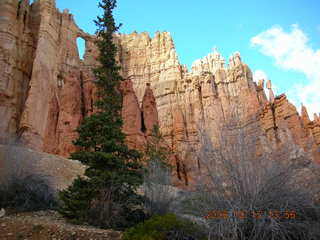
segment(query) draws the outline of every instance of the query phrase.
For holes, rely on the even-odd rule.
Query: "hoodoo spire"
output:
[[[269,102],[272,103],[274,102],[275,97],[274,93],[272,89],[272,84],[271,80],[268,80],[266,84],[266,86],[269,92]]]
[[[310,120],[307,109],[302,103],[301,106],[301,118],[303,122],[304,125],[306,126],[310,121]]]

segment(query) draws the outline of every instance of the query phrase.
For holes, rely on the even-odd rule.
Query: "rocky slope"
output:
[[[22,213],[9,215],[2,218],[0,216],[0,239],[7,240],[25,239],[34,240],[52,239],[71,240],[69,239],[87,240],[91,239],[98,240],[121,240],[121,232],[110,230],[105,230],[83,225],[74,225],[66,222],[60,214],[54,211],[40,211],[36,212]]]
[[[267,98],[264,91],[264,79],[255,84],[250,68],[243,62],[239,53],[235,53],[229,60],[227,67],[222,56],[216,51],[202,59],[195,61],[190,72],[180,63],[170,34],[166,32],[157,33],[151,38],[148,33],[134,33],[127,35],[119,34],[114,37],[119,50],[118,60],[122,68],[122,74],[126,81],[122,84],[124,128],[129,146],[137,148],[142,148],[155,123],[159,123],[162,132],[170,145],[176,153],[172,160],[176,167],[175,174],[182,184],[188,184],[192,179],[192,175],[199,166],[196,159],[188,159],[188,153],[195,150],[199,140],[198,127],[206,127],[213,142],[219,141],[221,126],[231,121],[236,117],[244,126],[248,126],[250,134],[264,135],[271,139],[278,139],[279,131],[288,129],[296,143],[306,151],[312,151],[314,160],[320,162],[320,119],[317,114],[311,122],[304,106],[300,117],[295,107],[287,100],[286,95],[274,96],[270,81],[266,82],[270,97]],[[0,89],[0,143],[6,143],[17,137],[33,149],[62,156],[66,156],[75,149],[71,142],[77,135],[75,130],[83,118],[94,111],[93,102],[95,97],[94,78],[91,69],[96,63],[97,50],[94,44],[94,36],[85,33],[77,26],[67,9],[61,14],[56,8],[54,0],[37,0],[31,5],[25,0],[1,0],[0,5]],[[76,41],[79,36],[86,41],[86,49],[84,59],[80,61]]]
[[[56,195],[59,190],[64,189],[69,186],[72,181],[79,175],[84,175],[85,167],[78,161],[72,161],[59,156],[42,152],[38,152],[31,149],[19,146],[5,145],[0,145],[0,184],[6,184],[9,178],[14,176],[14,179],[24,179],[30,176],[34,176],[43,179],[48,186],[48,191]]]

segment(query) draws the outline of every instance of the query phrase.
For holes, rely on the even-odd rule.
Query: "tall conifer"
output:
[[[85,118],[78,129],[79,137],[74,143],[80,150],[71,154],[71,159],[78,160],[86,166],[85,177],[78,177],[69,188],[60,193],[60,197],[63,203],[63,207],[59,211],[66,217],[81,222],[86,222],[103,227],[119,228],[129,226],[133,216],[132,211],[132,207],[140,204],[140,198],[135,194],[136,189],[142,182],[142,175],[141,166],[139,162],[141,155],[135,150],[130,150],[124,141],[125,137],[121,130],[122,126],[121,110],[122,106],[122,98],[119,88],[120,82],[123,80],[119,73],[120,68],[115,58],[117,52],[117,48],[113,41],[114,33],[118,31],[120,25],[117,26],[113,17],[113,10],[116,6],[116,0],[101,0],[99,6],[103,11],[102,16],[98,16],[95,21],[97,28],[97,37],[96,44],[101,53],[98,58],[99,66],[93,70],[96,78],[97,95],[98,99],[95,104],[97,112]]]

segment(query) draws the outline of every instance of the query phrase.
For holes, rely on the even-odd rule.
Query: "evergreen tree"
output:
[[[93,70],[96,78],[97,95],[98,99],[95,104],[97,112],[84,119],[77,130],[79,135],[78,139],[74,143],[80,150],[71,154],[71,159],[78,160],[86,166],[85,177],[78,177],[69,188],[59,193],[63,203],[60,212],[66,217],[76,222],[82,223],[85,222],[102,227],[120,229],[129,226],[135,216],[133,208],[141,204],[141,199],[136,193],[137,187],[142,184],[142,168],[140,162],[141,154],[135,150],[130,150],[124,141],[125,137],[121,130],[122,126],[121,110],[122,106],[122,97],[119,90],[120,82],[123,80],[119,73],[120,68],[115,59],[117,51],[116,45],[113,42],[113,34],[118,31],[120,25],[116,26],[113,16],[113,10],[116,6],[116,0],[101,0],[99,7],[103,9],[103,15],[97,18],[95,22],[97,26],[97,37],[96,44],[101,52],[98,58],[99,66]]]

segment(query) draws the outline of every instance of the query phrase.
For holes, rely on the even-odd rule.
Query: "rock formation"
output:
[[[146,137],[147,136],[151,135],[153,128],[155,125],[159,125],[158,117],[158,113],[157,109],[156,100],[153,94],[153,92],[151,88],[149,83],[147,83],[145,93],[143,97],[141,110],[142,108],[142,117],[143,117],[142,121],[144,125],[142,129],[142,131],[146,133]]]
[[[143,128],[143,123],[142,118],[143,116],[136,96],[132,86],[132,81],[129,79],[122,82],[121,86],[121,90],[123,98],[122,118],[125,119],[123,126],[123,129],[122,129],[126,136],[126,140],[129,146],[133,148],[140,149],[144,147],[145,141],[145,137],[143,133],[144,129]]]
[[[1,80],[1,99],[2,97],[0,114],[6,116],[1,128],[1,136],[2,142],[16,134],[23,139],[25,143],[35,149],[61,155],[74,150],[72,145],[66,145],[62,142],[69,142],[76,137],[74,130],[78,125],[81,119],[81,91],[80,72],[79,68],[80,62],[76,42],[76,38],[83,33],[74,23],[72,15],[65,11],[61,13],[56,9],[54,1],[36,1],[30,6],[28,1],[6,0],[0,2],[1,16],[5,16],[4,21],[1,17],[1,36],[0,55],[4,56],[1,60],[1,65],[6,64],[6,59],[11,59],[4,68],[8,72]]]
[[[269,102],[273,103],[275,98],[272,88],[272,85],[271,80],[268,80],[267,83],[266,87],[267,87],[269,94]]]
[[[285,95],[275,96],[272,90],[271,81],[267,82],[269,100],[264,93],[264,80],[254,83],[250,69],[242,60],[238,51],[229,58],[229,65],[225,67],[225,60],[216,49],[206,57],[195,61],[190,72],[179,62],[172,38],[168,32],[157,32],[153,38],[145,33],[118,34],[113,37],[119,51],[117,60],[121,66],[121,73],[124,79],[121,89],[123,96],[123,108],[122,113],[124,120],[123,130],[131,147],[142,148],[154,124],[159,124],[162,133],[168,143],[176,153],[172,161],[176,166],[176,175],[182,184],[188,184],[199,167],[196,159],[190,158],[188,152],[195,151],[198,141],[198,127],[206,127],[214,143],[218,142],[221,126],[231,121],[236,116],[243,125],[248,126],[250,134],[263,134],[272,139],[277,139],[279,129],[288,129],[296,143],[306,150],[312,150],[315,161],[320,161],[320,121],[318,115],[310,122],[305,107],[300,117],[295,107],[287,99]],[[77,136],[76,128],[84,117],[94,112],[95,91],[94,76],[91,70],[97,63],[95,59],[98,53],[94,43],[95,37],[85,33],[77,27],[71,14],[66,9],[62,14],[57,10],[53,0],[36,0],[31,6],[27,0],[1,0],[0,5],[0,69],[2,73],[0,77],[0,143],[5,143],[14,138],[19,138],[26,144],[36,150],[64,156],[75,150],[72,141]],[[87,42],[84,59],[80,61],[76,41],[79,36]]]
[[[0,124],[0,142],[6,142],[15,137],[20,121],[23,110],[23,106],[28,94],[28,87],[33,68],[33,63],[35,56],[35,50],[37,46],[37,41],[35,36],[38,35],[40,22],[39,15],[39,9],[30,8],[28,1],[13,1],[5,0],[0,2],[0,72],[0,115],[1,119]]]

